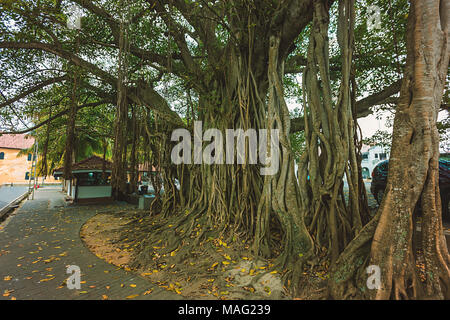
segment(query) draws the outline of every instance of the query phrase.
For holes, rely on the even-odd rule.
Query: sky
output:
[[[391,132],[392,128],[387,128],[385,124],[386,124],[387,113],[383,113],[381,116],[381,119],[377,119],[377,117],[373,114],[358,119],[358,123],[361,128],[362,132],[363,138],[368,138],[372,136],[377,130],[387,130]]]
[[[377,115],[371,114],[365,117],[358,118],[358,123],[361,128],[362,134],[363,139],[371,137],[378,130],[387,131],[392,134],[392,127],[387,127],[386,122],[389,116],[390,116],[392,120],[392,113],[388,111],[377,111]],[[302,109],[302,105],[292,99],[287,98],[286,101],[289,111],[293,112],[292,111],[297,108],[301,110]],[[438,121],[441,121],[450,115],[445,111],[441,111],[438,116]],[[295,79],[297,83],[297,85],[301,87],[302,76],[296,75]],[[361,96],[366,97],[369,95],[366,93]]]
[[[392,130],[388,128],[387,129],[386,125],[386,120],[389,112],[384,112],[379,115],[380,119],[379,119],[373,114],[358,119],[358,123],[362,129],[363,138],[368,138],[372,136],[377,130]],[[287,101],[288,109],[292,111],[297,108],[303,109],[301,108],[303,107],[299,104],[291,101]]]
[[[378,120],[373,114],[365,117],[364,118],[360,118],[359,117],[358,122],[361,128],[363,134],[363,138],[368,138],[372,136],[377,130],[387,130],[392,133],[392,128],[390,128],[386,127],[385,123],[386,123],[387,114],[386,112],[381,114],[382,119]],[[448,115],[446,111],[441,111],[438,116],[438,121],[441,121],[445,119]]]

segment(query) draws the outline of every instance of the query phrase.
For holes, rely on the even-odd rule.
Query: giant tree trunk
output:
[[[279,264],[288,268],[291,274],[300,274],[302,263],[309,257],[313,247],[311,239],[302,220],[298,195],[299,191],[295,177],[293,157],[289,141],[290,121],[282,90],[283,63],[288,50],[282,42],[284,32],[288,33],[293,30],[272,30],[288,13],[283,2],[267,5],[267,15],[261,15],[253,4],[245,2],[232,2],[230,7],[233,11],[229,23],[233,36],[218,56],[212,55],[204,73],[193,75],[199,99],[199,106],[194,119],[203,123],[203,132],[211,128],[219,129],[225,139],[227,129],[281,130],[280,144],[281,151],[279,171],[275,175],[263,177],[260,171],[262,164],[251,164],[249,155],[250,139],[246,140],[246,152],[244,164],[236,164],[238,151],[234,150],[234,164],[227,163],[224,156],[224,164],[179,165],[175,173],[172,166],[163,169],[164,189],[176,176],[181,184],[179,199],[173,196],[171,190],[164,194],[162,205],[162,217],[170,220],[160,224],[165,230],[165,251],[169,252],[182,244],[176,256],[180,258],[208,238],[220,238],[228,242],[254,241],[254,252],[259,255],[271,256],[283,251],[278,260]],[[159,241],[158,229],[146,241]],[[274,237],[275,227],[282,227],[276,234],[284,238],[281,245],[278,237]],[[269,12],[273,13],[275,22],[268,24]],[[164,160],[168,159],[164,150],[160,150]],[[175,209],[172,203],[179,201],[180,207]],[[173,229],[184,231],[177,234]],[[148,256],[143,249],[142,257]],[[305,9],[305,17],[310,12]],[[176,226],[169,229],[166,225]]]
[[[48,150],[50,138],[51,127],[51,123],[50,121],[47,125],[46,132],[46,138],[44,144],[43,151],[42,153],[43,157],[38,175],[44,177],[44,181],[47,177],[48,173],[48,165],[47,160],[48,154]],[[49,118],[51,118],[52,114],[52,106],[50,106],[49,109]]]
[[[260,172],[261,163],[251,164],[249,149],[256,146],[251,144],[250,139],[245,139],[245,161],[241,164],[237,163],[237,149],[233,150],[234,164],[227,163],[224,153],[222,164],[202,164],[180,165],[174,173],[173,165],[163,168],[164,188],[165,190],[162,203],[162,216],[171,219],[166,225],[175,225],[177,230],[183,230],[182,234],[174,235],[171,230],[167,231],[167,251],[173,250],[183,242],[183,247],[177,256],[181,256],[206,239],[223,237],[225,242],[253,241],[256,237],[254,244],[255,253],[269,256],[274,253],[270,247],[272,233],[268,225],[275,220],[281,221],[283,230],[286,234],[284,244],[287,248],[279,260],[285,265],[289,264],[291,271],[296,266],[296,262],[311,249],[311,240],[300,218],[297,183],[295,178],[293,157],[290,151],[289,140],[289,114],[284,102],[282,89],[283,61],[278,52],[279,43],[269,47],[268,34],[255,32],[251,34],[241,47],[231,42],[225,51],[220,70],[211,70],[211,78],[206,91],[199,91],[199,108],[196,112],[195,120],[202,121],[203,127],[201,134],[210,128],[219,129],[225,142],[227,129],[256,130],[259,144],[261,139],[258,130],[268,128],[267,115],[267,97],[270,81],[272,122],[270,129],[283,129],[283,138],[281,142],[283,150],[283,162],[277,174],[273,178],[263,177]],[[162,136],[161,140],[165,145],[161,151],[162,159],[170,162],[170,145]],[[175,197],[171,182],[176,176],[181,184],[179,198]],[[261,201],[263,186],[267,189],[265,198]],[[255,18],[251,16],[247,22],[250,26]],[[269,54],[271,58],[270,73],[268,66]],[[174,208],[173,203],[179,203],[180,207]],[[274,118],[283,117],[275,123]],[[278,200],[270,202],[275,195]],[[169,150],[167,158],[165,149]]]
[[[74,156],[75,130],[77,110],[78,106],[78,76],[77,67],[73,67],[73,78],[71,98],[70,105],[70,109],[68,119],[66,134],[66,138],[64,158],[64,170],[63,175],[65,180],[68,180],[72,178],[72,165],[75,161]]]
[[[378,299],[388,299],[417,298],[424,294],[429,296],[450,298],[450,260],[442,228],[441,211],[438,182],[439,137],[437,132],[436,123],[446,78],[449,56],[447,19],[449,18],[450,1],[446,0],[425,1],[413,0],[411,4],[409,20],[407,45],[408,53],[406,72],[401,92],[400,101],[396,112],[388,181],[383,201],[380,208],[381,216],[374,237],[371,250],[371,264],[381,266],[381,287],[373,296]],[[416,226],[413,222],[414,209],[422,193],[423,224],[422,229],[422,244],[425,257],[425,292],[422,292],[416,270],[416,257],[412,247],[412,236]]]
[[[334,298],[346,298],[346,291],[352,291],[352,296],[357,297],[361,295],[379,299],[399,299],[420,298],[426,296],[436,298],[450,298],[450,260],[442,227],[438,180],[439,137],[436,127],[436,122],[446,77],[449,59],[448,34],[449,0],[429,1],[413,0],[411,4],[408,25],[407,49],[408,53],[404,80],[394,122],[393,138],[388,180],[384,198],[376,216],[350,244],[340,257],[336,268],[333,269],[330,281],[330,291]],[[425,261],[424,280],[420,280],[416,266],[417,254],[412,245],[413,235],[417,226],[413,217],[415,207],[421,197],[422,205],[422,249]],[[367,290],[363,269],[367,264],[379,266],[381,273],[381,287],[377,290]]]
[[[128,63],[127,63],[129,47],[128,36],[128,32],[123,21],[120,26],[119,54],[118,61],[118,69],[117,102],[117,106],[115,119],[114,136],[113,159],[111,181],[113,196],[116,200],[122,198],[127,192],[127,139],[128,111],[129,103],[127,96]]]

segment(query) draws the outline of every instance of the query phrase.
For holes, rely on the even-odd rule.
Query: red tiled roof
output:
[[[105,169],[110,171],[112,167],[112,163],[106,160],[105,161],[100,157],[96,156],[92,156],[88,158],[73,164],[72,167],[72,171],[81,170],[103,170],[103,163],[105,163]],[[65,168],[61,167],[54,170],[56,172],[62,172]]]
[[[34,143],[34,138],[26,134],[1,134],[0,137],[0,148],[21,149],[27,149],[31,147]]]

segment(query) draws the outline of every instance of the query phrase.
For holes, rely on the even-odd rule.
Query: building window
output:
[[[110,185],[110,183],[111,173],[107,172],[105,172],[105,176],[104,178],[102,172],[91,172],[89,173],[81,173],[77,174],[77,184],[80,186],[93,186]]]
[[[0,160],[3,160],[4,158],[4,152],[0,152]]]
[[[25,176],[25,180],[29,180],[30,178],[29,172],[26,172]]]
[[[28,161],[31,161],[32,159],[32,154],[30,153],[28,153]]]
[[[369,154],[370,153],[366,152],[362,154],[362,158],[363,160],[367,160],[369,156]]]
[[[375,154],[375,158],[378,158],[378,154]]]
[[[387,158],[387,154],[385,153],[380,153],[380,160],[386,160]]]

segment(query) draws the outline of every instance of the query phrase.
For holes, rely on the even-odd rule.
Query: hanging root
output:
[[[375,216],[358,234],[348,245],[340,255],[335,264],[332,265],[330,271],[330,277],[328,281],[328,294],[330,298],[346,300],[347,299],[359,299],[363,298],[367,288],[364,279],[365,269],[367,266],[370,249],[375,230],[378,223],[379,217]]]

